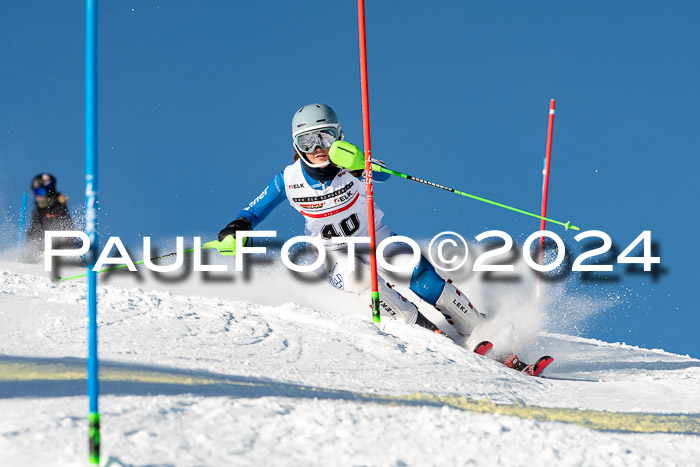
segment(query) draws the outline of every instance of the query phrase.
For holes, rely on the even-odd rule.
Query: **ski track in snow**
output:
[[[544,374],[550,378],[534,378],[515,372],[424,329],[387,320],[383,333],[368,320],[369,310],[359,298],[335,291],[323,283],[301,282],[279,268],[270,267],[248,279],[203,280],[194,274],[177,280],[158,280],[143,273],[99,275],[99,354],[104,369],[145,369],[161,376],[172,390],[150,381],[117,382],[103,381],[101,401],[103,461],[118,465],[529,465],[536,459],[538,464],[569,465],[700,465],[700,438],[697,434],[633,433],[594,430],[567,423],[541,421],[420,404],[389,404],[356,400],[327,390],[380,395],[453,394],[505,404],[516,401],[537,406],[700,416],[700,359],[533,329],[520,339],[519,355],[526,361],[548,352],[556,361]],[[71,362],[83,362],[87,352],[86,286],[82,279],[62,283],[50,281],[40,265],[0,263],[0,368],[19,362],[44,366],[57,374]],[[83,381],[37,381],[17,373],[0,378],[0,465],[78,465],[87,459],[87,399]],[[175,372],[193,376],[223,375],[237,379],[233,390],[166,380]],[[485,301],[486,291],[466,288],[468,295]],[[517,300],[518,291],[499,300]]]

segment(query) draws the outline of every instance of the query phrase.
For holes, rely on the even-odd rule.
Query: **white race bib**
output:
[[[309,187],[302,171],[301,163],[299,159],[293,164],[286,167],[283,174],[287,197],[292,207],[301,213],[306,220],[305,231],[307,236],[321,238],[325,244],[332,247],[340,244],[328,242],[331,237],[365,237],[369,236],[367,221],[367,204],[365,184],[346,170],[342,169],[326,188],[316,189]],[[375,204],[375,224],[380,226],[383,213]]]

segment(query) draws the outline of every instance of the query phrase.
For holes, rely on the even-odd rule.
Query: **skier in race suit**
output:
[[[337,115],[331,107],[321,104],[312,104],[303,107],[294,114],[292,122],[293,145],[296,153],[294,162],[276,175],[263,192],[238,214],[218,235],[219,242],[239,231],[254,230],[270,212],[286,199],[305,219],[305,232],[307,236],[321,239],[326,250],[326,262],[316,270],[333,286],[343,291],[366,296],[369,303],[371,294],[371,284],[369,272],[369,249],[367,244],[355,244],[355,258],[348,259],[347,243],[332,242],[331,237],[368,237],[366,185],[360,179],[361,173],[352,173],[331,163],[327,152],[333,143],[344,137]],[[378,278],[381,315],[393,317],[434,330],[438,329],[418,311],[417,307],[392,288],[384,279],[390,276],[409,285],[410,289],[425,301],[436,307],[461,336],[468,336],[485,318],[452,283],[441,278],[427,259],[422,254],[415,268],[404,276],[398,276],[380,268]],[[414,256],[408,244],[396,242],[388,245],[383,254],[388,263],[396,265],[406,264],[404,258]],[[396,234],[382,222],[383,212],[375,206],[376,243],[380,243],[385,239]],[[383,181],[388,175],[380,172],[374,175],[374,181]]]

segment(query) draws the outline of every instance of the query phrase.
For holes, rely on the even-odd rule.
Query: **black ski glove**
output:
[[[225,237],[231,235],[235,237],[237,231],[247,231],[252,230],[252,225],[249,219],[241,217],[236,219],[231,222],[223,229],[218,233],[218,240],[222,242]]]

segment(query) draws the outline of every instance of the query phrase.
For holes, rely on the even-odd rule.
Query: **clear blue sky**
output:
[[[585,228],[604,230],[621,250],[643,230],[651,230],[666,272],[655,280],[648,274],[629,274],[617,265],[620,281],[583,283],[574,274],[569,279],[573,294],[626,294],[624,305],[594,318],[584,335],[700,356],[697,286],[700,257],[693,236],[698,230],[698,175],[700,151],[700,27],[700,4],[690,1],[640,2],[368,2],[366,8],[373,153],[397,170],[536,212],[539,207],[549,99],[557,99],[549,215]],[[290,119],[296,108],[311,102],[326,102],[337,110],[348,140],[362,145],[356,2],[352,1],[261,2],[144,0],[100,2],[99,127],[101,236],[118,235],[128,244],[138,244],[143,234],[170,240],[175,235],[212,237],[291,160]],[[6,244],[15,233],[19,200],[34,175],[45,170],[56,175],[74,210],[82,210],[84,161],[83,126],[84,3],[70,2],[1,0],[0,11],[0,204],[4,212],[2,233]],[[376,189],[376,201],[387,213],[386,222],[402,234],[424,239],[444,230],[455,230],[470,238],[488,229],[505,230],[519,242],[539,227],[536,220],[402,180],[394,180]],[[284,204],[264,225],[288,236],[302,232],[303,220]],[[551,226],[574,248],[573,233]]]

